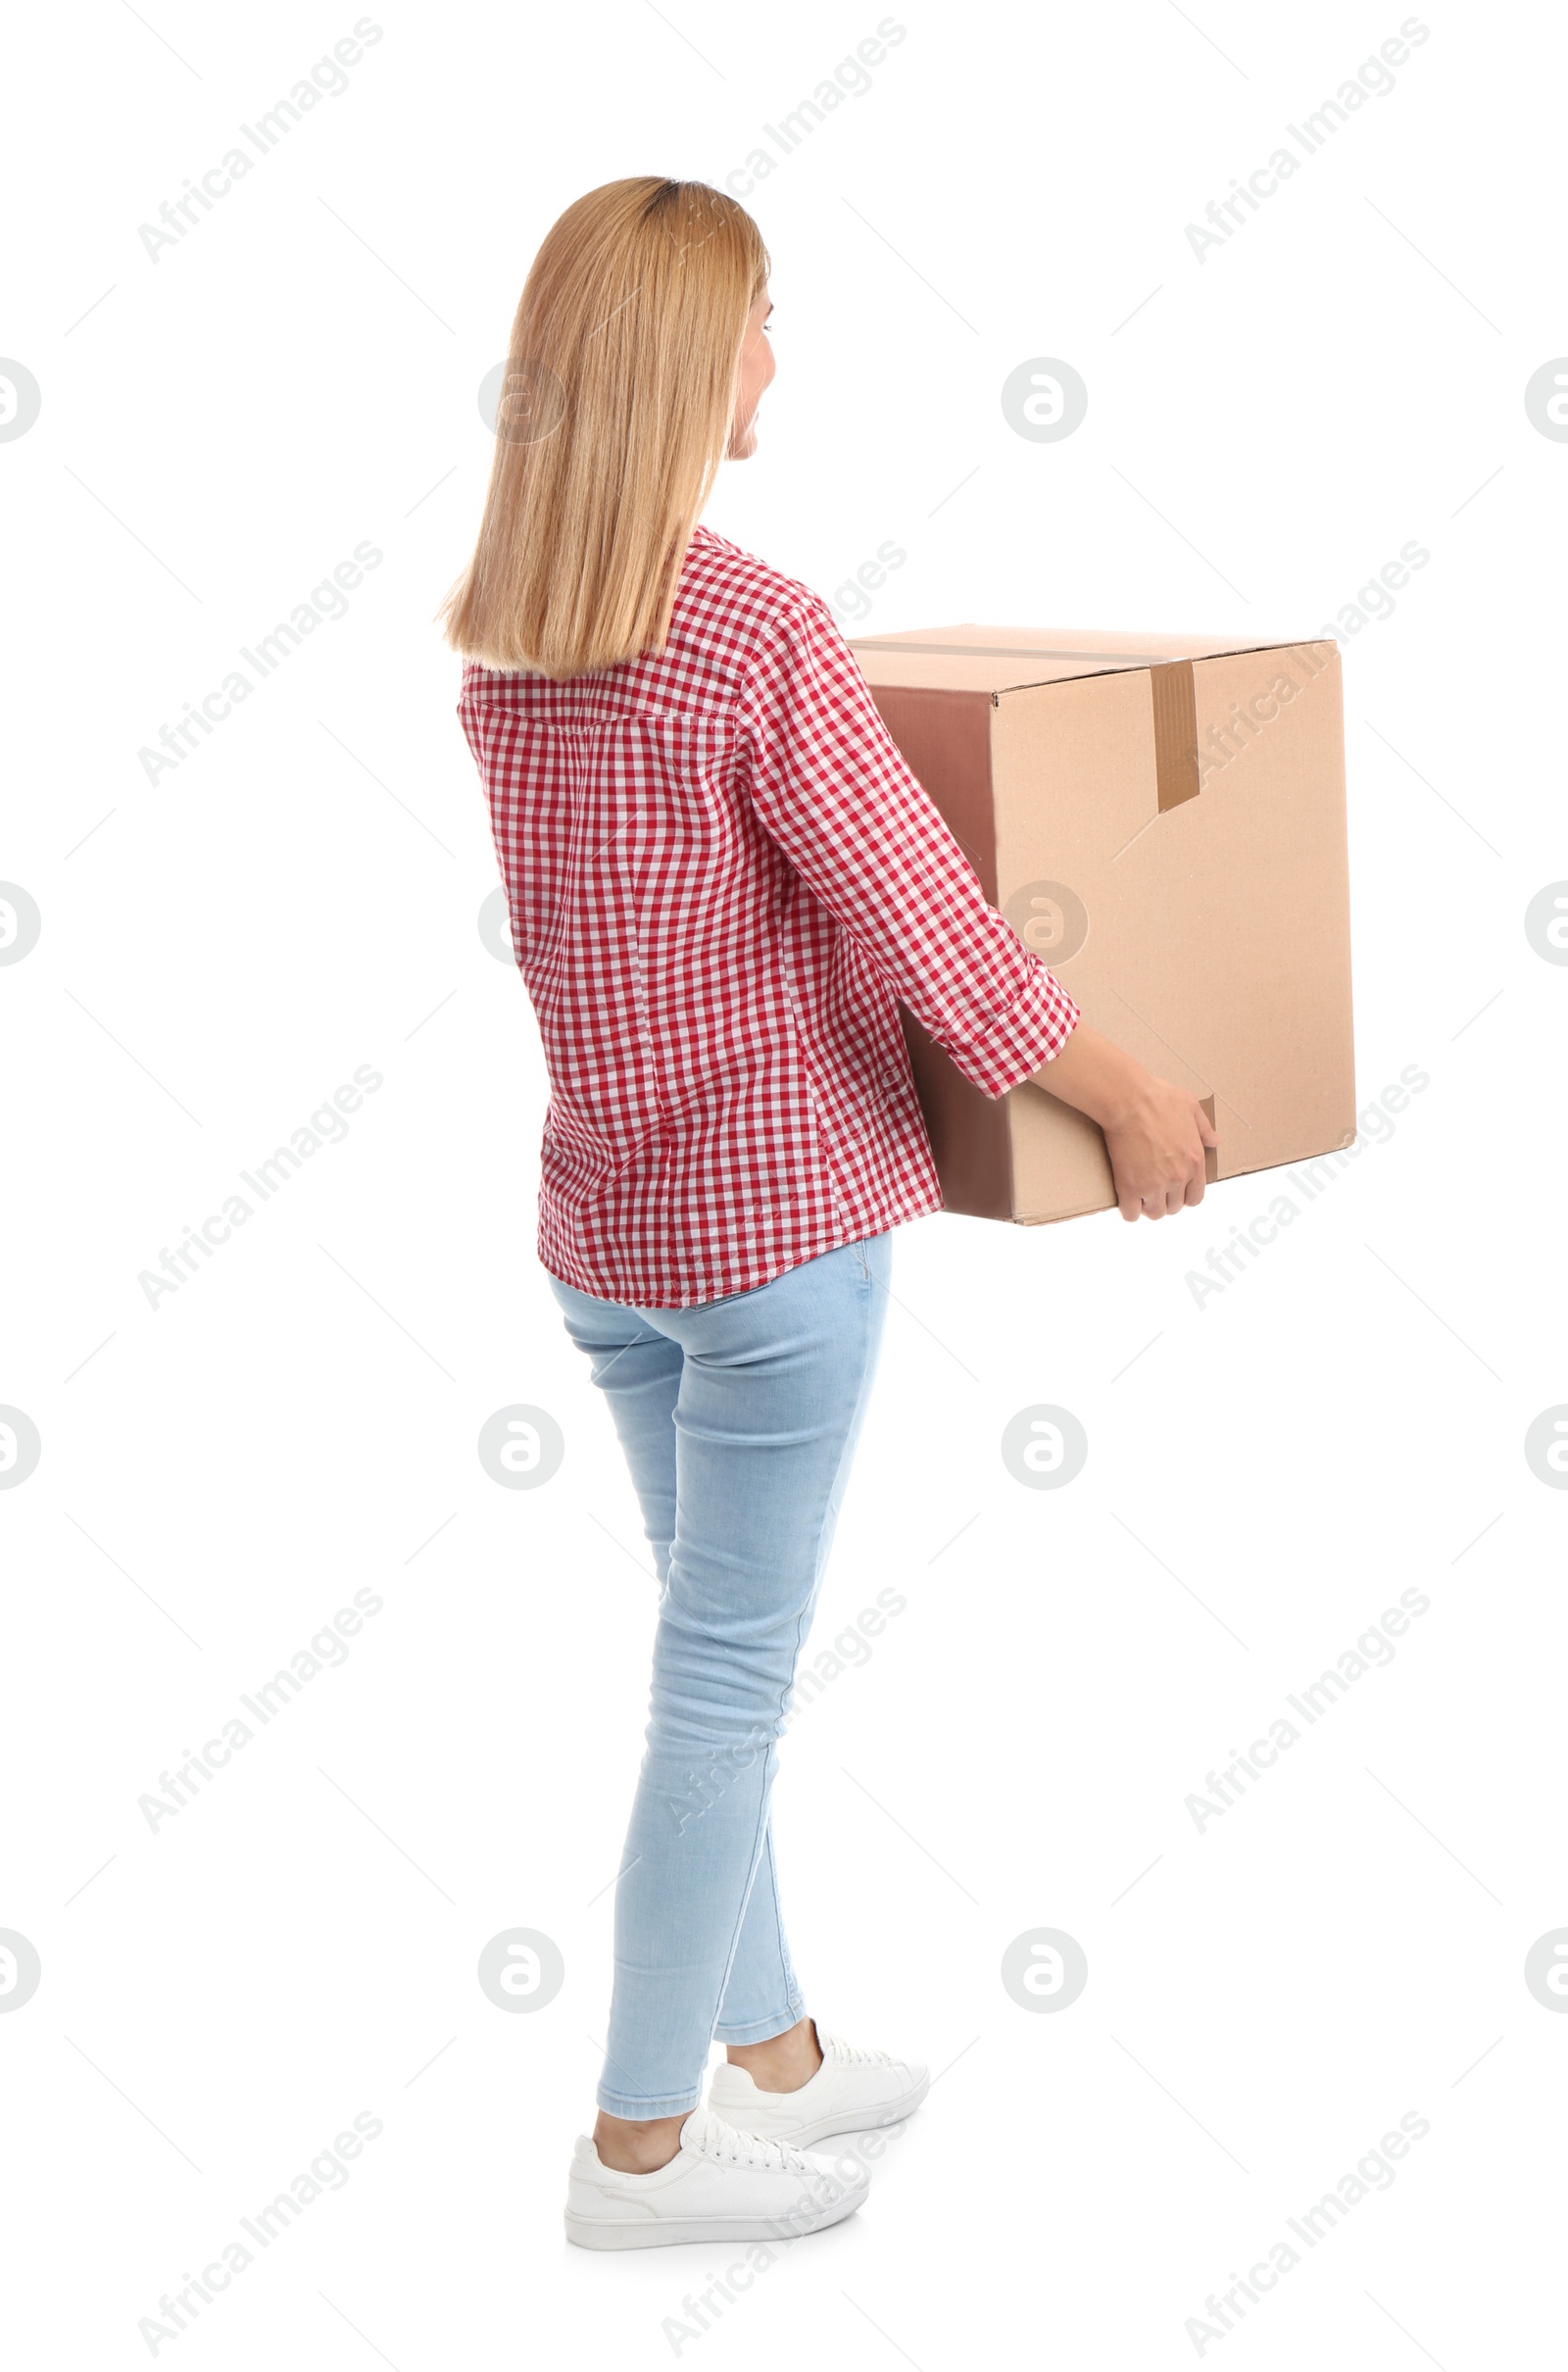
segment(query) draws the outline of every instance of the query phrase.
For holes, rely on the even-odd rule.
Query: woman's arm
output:
[[[741,779],[760,823],[829,914],[847,931],[961,1074],[993,1100],[1028,1077],[1063,1044],[1080,1016],[1075,1001],[985,897],[973,864],[898,749],[824,602],[802,590],[761,637],[737,693]]]
[[[747,747],[746,777],[759,819],[829,913],[856,937],[928,1033],[967,1078],[993,1100],[1025,1078],[1094,1118],[1103,1131],[1125,1218],[1159,1217],[1202,1198],[1205,1145],[1217,1142],[1194,1096],[1167,1085],[1081,1019],[1076,1002],[985,898],[973,866],[892,739],[853,656],[818,597],[802,594],[754,661],[736,705]]]
[[[1060,1051],[1032,1074],[1029,1082],[1096,1120],[1103,1131],[1122,1216],[1132,1222],[1142,1215],[1156,1218],[1201,1202],[1204,1184],[1204,1148],[1217,1145],[1217,1137],[1195,1096],[1152,1075],[1135,1058],[1080,1019]]]

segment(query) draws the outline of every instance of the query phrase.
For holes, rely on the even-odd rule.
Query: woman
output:
[[[515,952],[541,1029],[552,1090],[542,1148],[538,1249],[570,1334],[606,1394],[637,1492],[662,1589],[646,1750],[616,1891],[614,1987],[595,2131],[577,2142],[565,2219],[573,2241],[605,2248],[819,2229],[858,2206],[867,2179],[836,2180],[801,2145],[903,2119],[925,2095],[924,2067],[842,2043],[809,2017],[786,1946],[768,1811],[776,1750],[878,1356],[894,1227],[942,1206],[897,1013],[901,1001],[990,1098],[1031,1078],[1102,1126],[1124,1218],[1156,1217],[1201,1200],[1207,1124],[1198,1105],[1082,1023],[1075,1003],[986,900],[956,840],[902,760],[821,598],[696,523],[721,460],[755,452],[757,404],[772,377],[766,250],[743,208],[708,186],[642,176],[593,190],[560,218],[536,257],[514,321],[492,477],[474,558],[443,610],[449,642],[466,657],[460,714],[489,799]],[[705,2109],[701,2084],[713,2039],[727,2048]]]

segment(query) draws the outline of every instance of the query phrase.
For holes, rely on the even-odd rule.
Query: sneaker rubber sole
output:
[[[569,2206],[564,2212],[565,2237],[577,2246],[604,2251],[674,2245],[772,2243],[807,2235],[832,2226],[858,2209],[867,2195],[868,2185],[864,2185],[804,2217],[726,2217],[658,2220],[651,2218],[617,2220],[575,2216]]]

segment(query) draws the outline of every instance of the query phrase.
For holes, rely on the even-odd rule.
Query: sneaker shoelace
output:
[[[859,2066],[890,2066],[894,2064],[892,2054],[886,2051],[852,2045],[840,2037],[825,2032],[817,2027],[817,2037],[825,2057],[843,2065]]]
[[[703,2124],[691,2132],[689,2146],[715,2163],[747,2166],[753,2170],[808,2174],[813,2170],[800,2151],[786,2144],[740,2133],[710,2111]]]

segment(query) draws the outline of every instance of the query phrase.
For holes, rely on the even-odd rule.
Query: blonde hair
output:
[[[549,230],[531,266],[511,334],[490,482],[472,561],[438,612],[450,646],[488,667],[566,677],[663,647],[686,547],[731,435],[736,367],[748,315],[768,279],[769,260],[756,224],[738,202],[705,184],[641,176],[611,182],[577,199]]]

